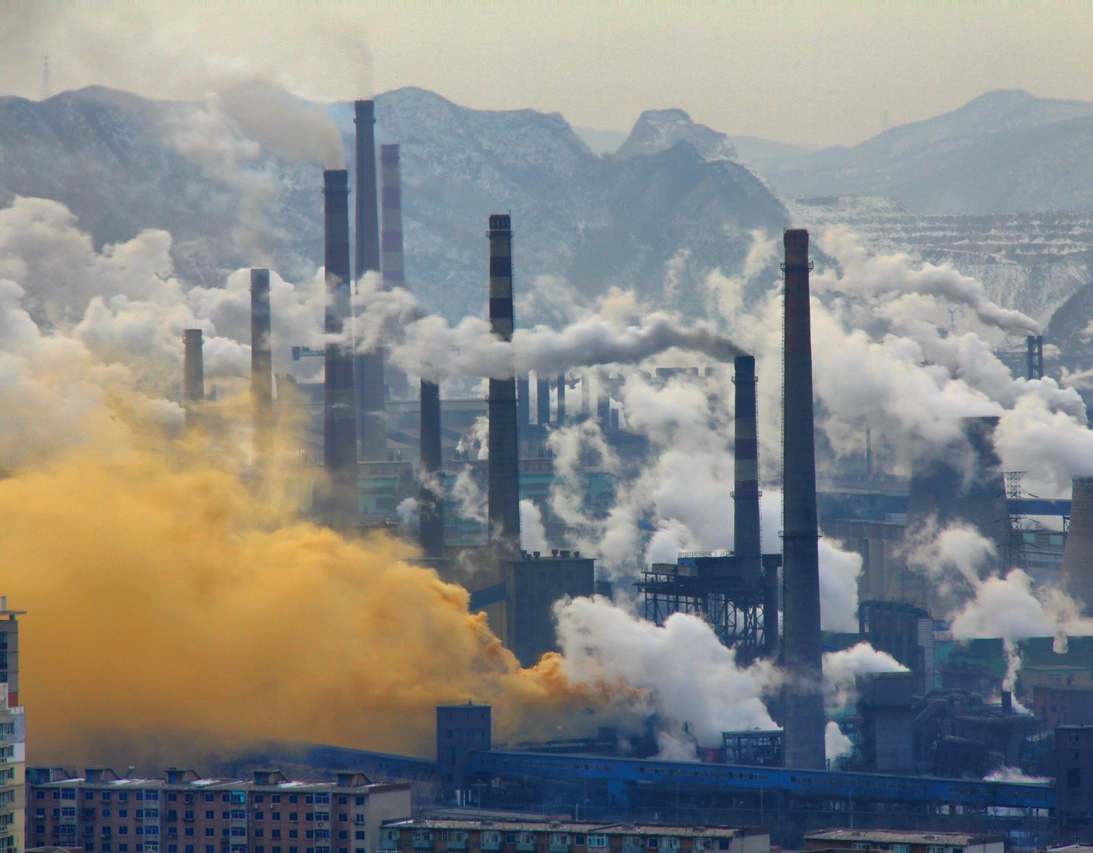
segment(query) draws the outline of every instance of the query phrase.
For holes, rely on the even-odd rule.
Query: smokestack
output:
[[[401,287],[404,282],[404,262],[401,199],[400,166],[400,150],[397,144],[381,145],[382,219],[382,234],[381,243],[382,261],[381,265],[385,288]]]
[[[269,464],[272,444],[273,424],[273,405],[270,286],[269,269],[251,269],[251,335],[252,399],[257,463],[261,465]]]
[[[380,153],[381,171],[381,266],[385,290],[404,286],[404,267],[403,234],[401,203],[400,149],[397,144],[381,145]],[[406,374],[398,367],[385,363],[384,367],[386,384],[394,398],[406,398],[410,389]]]
[[[1034,379],[1042,379],[1044,374],[1043,338],[1042,334],[1037,336],[1028,336],[1026,340],[1027,346],[1027,378],[1031,380]]]
[[[518,429],[525,430],[530,424],[530,383],[529,378],[526,374],[517,380],[517,401]]]
[[[790,673],[786,689],[784,750],[786,767],[825,770],[825,722],[823,702],[818,557],[818,541],[809,281],[808,230],[796,229],[784,232],[784,265],[783,530],[784,661]]]
[[[419,540],[426,557],[440,559],[444,554],[444,536],[442,503],[443,487],[440,393],[439,384],[422,379],[420,386],[420,458],[421,482],[419,496]]]
[[[559,426],[564,425],[566,418],[566,378],[564,373],[560,373],[557,377],[556,388],[557,386],[557,412],[556,421]]]
[[[518,442],[516,388],[515,379],[491,379],[489,380],[488,497],[489,539],[501,559],[517,559],[520,552]],[[489,217],[490,287],[489,309],[492,333],[504,341],[512,341],[514,326],[512,274],[512,242],[511,219],[510,215],[493,215]]]
[[[544,426],[550,422],[550,395],[549,378],[545,376],[541,377],[537,375],[537,423]]]
[[[328,340],[325,349],[324,412],[324,463],[329,479],[329,492],[325,508],[326,521],[338,525],[355,524],[358,519],[357,500],[357,462],[354,408],[353,364],[351,348]],[[324,329],[327,335],[341,335],[350,313],[349,223],[348,210],[348,172],[344,170],[325,170],[324,175],[325,259],[327,298]]]
[[[1062,583],[1068,594],[1080,601],[1087,613],[1093,608],[1093,477],[1080,477],[1073,480],[1070,522],[1064,548],[1061,577]]]
[[[184,343],[184,385],[183,392],[186,427],[191,428],[198,424],[200,404],[205,401],[203,362],[203,335],[201,329],[185,329],[183,337]]]
[[[759,581],[761,574],[768,591],[774,586],[773,601],[764,599],[764,641],[766,654],[774,655],[777,650],[778,623],[775,568],[773,585],[768,573],[763,575],[761,552],[760,519],[757,449],[757,414],[755,360],[753,356],[742,355],[735,358],[735,419],[734,510],[735,550],[745,576]]]
[[[356,144],[356,238],[355,270],[358,281],[369,272],[380,272],[381,266],[376,169],[374,101],[358,99],[355,103]],[[354,363],[358,412],[356,422],[361,458],[367,461],[386,461],[387,455],[386,391],[384,377],[384,356],[381,349],[375,352],[355,355]]]

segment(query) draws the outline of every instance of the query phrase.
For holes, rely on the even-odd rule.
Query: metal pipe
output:
[[[784,268],[783,513],[784,658],[791,677],[787,680],[785,714],[785,766],[821,770],[825,768],[825,722],[823,702],[818,557],[818,541],[809,281],[808,230],[794,229],[784,232]]]
[[[503,559],[518,559],[520,552],[518,438],[516,386],[515,378],[501,379],[490,378],[489,382],[488,503],[489,540],[497,555]],[[492,333],[504,341],[511,341],[514,327],[511,217],[507,215],[490,215],[489,220],[490,282],[489,308]]]

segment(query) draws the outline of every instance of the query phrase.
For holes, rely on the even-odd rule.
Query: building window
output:
[[[348,797],[345,795],[339,795],[337,799],[338,805],[347,805],[348,801]]]
[[[195,848],[193,844],[188,844],[184,846],[184,853],[195,853]]]
[[[287,819],[291,822],[298,822],[298,812],[290,812]]]
[[[204,796],[204,802],[214,802],[215,798],[215,795],[211,793],[206,793]]]
[[[107,802],[111,800],[111,792],[107,791],[101,792],[101,797],[102,801]]]
[[[120,843],[118,847],[118,853],[128,853],[128,843]]]
[[[281,803],[281,794],[272,794],[271,797],[271,803],[277,804]],[[273,853],[280,853],[280,851],[275,849]]]
[[[166,798],[168,802],[177,802],[177,792],[167,792]]]
[[[76,789],[70,788],[66,788],[61,790],[61,800],[76,800]]]
[[[118,814],[119,818],[128,818],[128,809],[122,808],[118,810]]]
[[[95,792],[92,790],[84,790],[84,801],[94,800],[95,796]]]
[[[119,802],[128,802],[128,792],[123,791],[118,793],[118,798],[117,798]]]
[[[355,840],[362,841],[366,840],[366,830],[356,830],[354,834]]]
[[[355,805],[360,806],[364,806],[366,803],[366,797],[361,795],[355,796]]]
[[[205,829],[205,837],[214,837],[215,831],[213,827],[209,827]]]
[[[339,840],[348,840],[348,831],[344,830],[339,830],[338,835]]]
[[[194,837],[194,827],[184,827],[184,837]]]
[[[264,838],[264,830],[261,828],[256,828],[254,831],[255,838]]]
[[[264,803],[264,794],[254,794],[254,803]],[[262,853],[262,850],[260,848],[256,848],[256,853]]]
[[[271,837],[274,839],[281,839],[281,829],[277,828],[272,830]]]
[[[271,820],[276,821],[281,821],[281,813],[278,811],[272,811],[271,814]]]
[[[298,839],[298,829],[289,829],[289,839]]]
[[[587,846],[590,848],[608,848],[608,835],[598,834],[596,835],[589,835],[587,838]]]
[[[298,803],[298,795],[293,794],[289,796],[289,803],[294,804]],[[290,848],[290,853],[297,853],[297,851]]]
[[[111,853],[111,842],[102,842],[101,849],[102,853]]]

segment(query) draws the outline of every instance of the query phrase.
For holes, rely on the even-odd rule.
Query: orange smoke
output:
[[[432,756],[436,704],[474,700],[495,706],[496,734],[503,739],[536,735],[607,701],[611,689],[575,686],[566,679],[557,656],[548,656],[535,669],[523,670],[490,631],[484,615],[467,613],[468,592],[409,562],[411,547],[386,535],[349,542],[329,530],[298,522],[281,526],[235,475],[209,465],[179,465],[170,454],[137,449],[124,464],[105,464],[98,453],[85,450],[0,482],[0,587],[12,605],[30,612],[21,621],[21,697],[28,713],[28,761],[72,766],[86,760],[129,763],[113,744],[150,742],[164,733],[204,733],[233,742],[267,737]]]

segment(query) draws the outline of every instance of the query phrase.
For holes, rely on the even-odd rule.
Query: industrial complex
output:
[[[734,356],[733,506],[734,548],[720,551],[681,551],[676,560],[635,567],[625,590],[656,626],[683,612],[705,620],[741,666],[766,661],[786,674],[769,708],[778,728],[723,732],[719,743],[693,743],[687,760],[663,754],[655,715],[633,732],[607,726],[586,737],[497,744],[492,709],[478,698],[437,708],[435,757],[402,756],[313,743],[270,744],[238,758],[252,778],[205,778],[193,770],[165,769],[162,778],[140,778],[105,768],[29,767],[23,787],[24,723],[19,699],[17,613],[0,604],[0,661],[4,662],[0,734],[0,853],[21,853],[24,845],[106,853],[581,853],[654,851],[768,853],[772,847],[898,853],[991,853],[1093,839],[1093,638],[1042,638],[1006,645],[1001,639],[955,640],[943,619],[951,592],[908,569],[906,542],[926,525],[958,521],[979,531],[1008,566],[1023,567],[1038,584],[1061,584],[1084,601],[1093,601],[1093,477],[1074,480],[1073,501],[1043,501],[1023,493],[1017,474],[1003,471],[991,440],[997,418],[968,418],[959,442],[976,460],[970,472],[947,458],[917,458],[907,480],[874,470],[872,437],[860,470],[818,475],[813,386],[809,232],[794,228],[783,233],[784,309],[783,376],[758,377],[752,355]],[[645,438],[629,429],[608,377],[593,381],[581,370],[532,376],[512,368],[489,377],[487,399],[444,399],[438,365],[422,365],[419,388],[389,363],[381,346],[362,352],[353,340],[354,284],[374,273],[375,286],[393,288],[404,283],[399,146],[385,144],[377,157],[373,103],[357,101],[354,192],[348,170],[324,171],[326,349],[295,348],[293,358],[323,358],[323,382],[299,383],[273,374],[269,269],[251,270],[252,388],[256,472],[269,473],[278,428],[292,435],[294,464],[284,467],[306,516],[352,537],[380,528],[417,539],[420,564],[469,589],[471,610],[487,613],[490,628],[525,668],[557,649],[555,606],[561,600],[619,591],[572,542],[546,497],[557,474],[547,439],[565,424],[593,422],[624,470],[644,457]],[[764,553],[760,524],[758,381],[782,382],[783,503],[779,553]],[[487,219],[481,260],[490,332],[500,342],[511,342],[516,328],[514,225],[509,213]],[[820,532],[862,557],[856,633],[821,630]],[[893,657],[902,671],[863,675],[852,701],[834,717],[825,710],[823,656],[863,642]],[[187,427],[200,428],[206,409],[201,329],[185,330],[184,400]],[[620,474],[592,452],[581,459],[580,488],[588,513],[606,511]],[[529,551],[521,546],[521,501],[538,506],[550,548]],[[456,480],[471,481],[485,496],[483,518],[464,518],[454,494]],[[1043,374],[1043,338],[1028,339],[1028,375]],[[484,453],[467,454],[475,424],[489,426]],[[833,758],[827,745],[832,723],[851,745]],[[290,767],[325,781],[294,781],[276,767]],[[397,513],[409,499],[417,508],[412,522]],[[1016,654],[1023,663],[1016,679],[1009,665]]]

